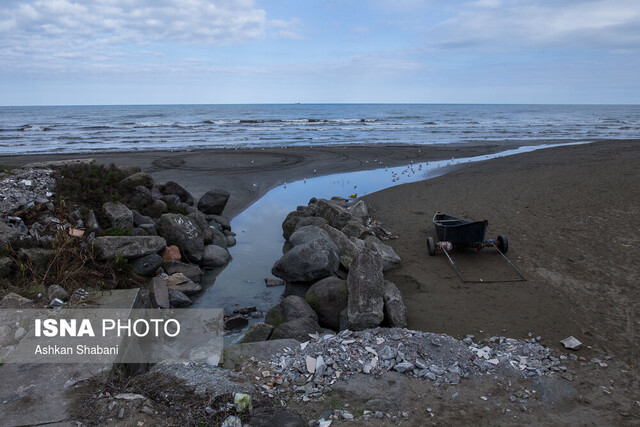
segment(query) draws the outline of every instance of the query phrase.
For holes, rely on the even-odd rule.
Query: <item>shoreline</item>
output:
[[[504,141],[427,145],[397,145],[391,144],[302,146],[261,148],[196,150],[192,151],[152,151],[81,154],[33,154],[14,156],[0,156],[0,166],[19,166],[30,163],[66,159],[95,158],[98,164],[114,163],[119,166],[138,166],[145,172],[150,173],[156,182],[174,181],[180,183],[196,198],[214,188],[223,188],[230,192],[231,196],[224,214],[232,219],[271,189],[282,184],[317,176],[402,165],[412,162],[420,162],[483,155],[528,145],[540,145],[551,142],[562,143],[567,141],[538,140],[530,143],[525,141]]]

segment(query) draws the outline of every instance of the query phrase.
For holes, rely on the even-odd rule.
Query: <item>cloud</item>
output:
[[[640,44],[640,3],[636,0],[569,0],[561,2],[553,0],[478,0],[451,6],[450,17],[431,28],[428,33],[429,45],[456,48],[467,47],[488,46],[499,49],[508,49],[519,46],[609,48],[632,47]]]

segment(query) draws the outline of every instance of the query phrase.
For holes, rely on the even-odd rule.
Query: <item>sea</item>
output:
[[[640,105],[525,105],[429,104],[260,104],[256,105],[164,105],[0,107],[0,155],[47,153],[79,153],[160,150],[189,150],[224,147],[230,148],[314,145],[387,144],[449,144],[485,141],[546,141],[563,142],[604,139],[636,139],[640,134]]]

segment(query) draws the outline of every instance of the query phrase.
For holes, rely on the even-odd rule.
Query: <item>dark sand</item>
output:
[[[113,163],[120,166],[139,166],[142,170],[151,174],[157,182],[175,181],[182,185],[197,198],[207,191],[216,187],[226,189],[232,193],[224,214],[230,217],[237,215],[272,188],[287,182],[336,173],[403,165],[414,162],[466,157],[501,151],[519,146],[523,142],[491,142],[479,144],[464,143],[452,145],[410,146],[402,145],[334,146],[245,149],[226,149],[173,152],[161,151],[84,154],[52,154],[17,156],[0,156],[0,165],[17,166],[33,162],[80,158],[95,158],[98,163],[106,164]]]
[[[640,224],[640,143],[634,141],[598,143],[580,146],[554,148],[470,165],[436,179],[396,187],[366,196],[365,200],[374,207],[374,215],[399,237],[390,243],[403,259],[402,266],[386,276],[402,290],[409,312],[409,328],[448,334],[458,337],[473,334],[479,337],[499,335],[522,338],[541,336],[545,345],[560,348],[559,340],[571,335],[594,349],[581,352],[587,359],[611,354],[630,363],[640,355]],[[508,256],[529,281],[513,283],[461,283],[443,253],[428,257],[426,236],[435,236],[432,217],[437,210],[472,219],[488,219],[487,237],[508,235],[510,246]],[[453,252],[453,259],[470,279],[519,278],[495,250]]]

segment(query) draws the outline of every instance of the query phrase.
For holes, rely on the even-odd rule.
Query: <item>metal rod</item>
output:
[[[522,280],[526,281],[527,280],[523,275],[507,257],[500,250],[494,242],[493,245],[496,249],[508,263],[514,270],[518,273]]]
[[[448,251],[443,248],[443,251],[449,260],[451,265],[454,269],[459,277],[463,282],[465,281],[462,275],[458,269],[457,268],[454,262],[448,253]]]

